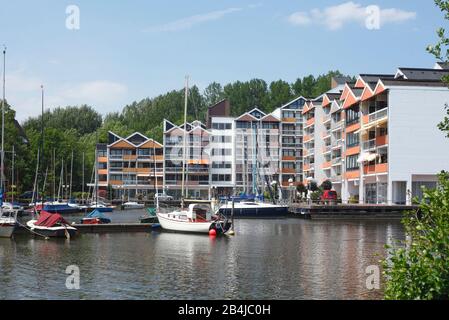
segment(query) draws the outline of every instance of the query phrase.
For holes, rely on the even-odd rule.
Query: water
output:
[[[0,238],[0,299],[377,299],[382,297],[382,291],[368,291],[365,284],[366,279],[365,268],[371,265],[378,265],[378,261],[385,253],[384,245],[395,239],[403,239],[403,230],[399,222],[383,221],[309,221],[293,219],[280,220],[236,220],[236,236],[212,239],[207,236],[166,233],[131,234],[83,235],[76,239],[47,241],[23,236],[12,240]],[[66,269],[68,265],[77,265],[80,269],[81,290],[68,290],[65,285],[67,276]],[[118,211],[110,215],[114,222],[134,222],[144,211]],[[71,216],[68,221],[76,221],[77,217]]]

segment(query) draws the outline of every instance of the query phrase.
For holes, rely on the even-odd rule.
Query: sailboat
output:
[[[187,209],[184,208],[185,202],[184,197],[186,157],[186,131],[188,98],[189,88],[188,84],[189,80],[187,76],[186,80],[185,95],[184,118],[184,125],[185,123],[183,141],[184,145],[183,152],[182,181],[182,195],[181,208],[176,210],[164,213],[160,210],[158,200],[157,203],[156,214],[162,229],[175,232],[194,233],[198,233],[207,234],[214,233],[218,235],[223,234],[230,230],[232,225],[230,221],[226,220],[222,220],[217,216],[213,214],[210,203],[203,203],[196,201],[190,204]]]
[[[5,131],[5,114],[6,92],[5,88],[6,80],[5,76],[6,72],[6,47],[4,47],[3,54],[3,88],[2,111],[2,128],[1,153],[0,192],[0,238],[10,238],[13,234],[17,225],[17,211],[8,211],[3,209],[4,190],[4,157],[5,153],[4,149]]]

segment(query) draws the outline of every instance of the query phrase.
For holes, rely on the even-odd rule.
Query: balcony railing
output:
[[[367,151],[367,150],[371,150],[376,148],[376,139],[372,139],[374,140],[371,140],[364,142],[362,146],[362,150]]]
[[[371,114],[369,114],[369,118],[368,119],[369,123],[380,120],[381,119],[386,118],[388,115],[388,108],[387,108],[380,110]]]
[[[334,165],[341,164],[342,160],[342,158],[340,157],[336,157],[338,158],[333,158],[332,161],[332,165]]]
[[[337,148],[342,146],[343,144],[343,143],[342,139],[341,139],[334,141],[332,144],[332,148]]]

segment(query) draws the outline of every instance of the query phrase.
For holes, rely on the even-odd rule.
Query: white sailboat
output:
[[[4,210],[3,206],[4,190],[4,157],[5,153],[4,149],[5,131],[5,116],[6,88],[5,86],[6,82],[5,73],[6,75],[6,47],[4,47],[3,54],[3,86],[2,109],[2,127],[1,132],[2,136],[1,141],[1,161],[0,184],[0,238],[10,238],[13,234],[17,225],[17,211]]]
[[[183,144],[184,142],[183,155],[182,182],[182,195],[181,208],[173,211],[164,213],[160,211],[158,200],[157,203],[156,214],[162,229],[175,232],[196,233],[208,234],[212,232],[216,234],[225,234],[231,227],[231,222],[227,220],[220,220],[219,217],[212,215],[210,204],[200,203],[201,202],[191,203],[187,209],[184,208],[185,201],[184,200],[186,152],[186,134],[187,130],[186,126],[187,122],[187,109],[189,88],[188,77],[186,79],[185,98],[184,121],[185,126],[184,131]]]

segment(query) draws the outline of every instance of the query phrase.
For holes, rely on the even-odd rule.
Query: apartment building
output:
[[[304,127],[303,110],[308,100],[301,96],[276,109],[272,114],[277,118],[280,119],[280,137],[279,141],[280,147],[280,173],[279,180],[282,188],[285,190],[302,182],[304,178],[303,173],[303,145]]]
[[[437,182],[437,173],[443,170],[449,170],[449,153],[448,142],[436,126],[444,118],[444,105],[449,102],[449,89],[441,80],[443,76],[449,75],[449,71],[440,65],[438,69],[400,68],[393,74],[360,74],[355,82],[347,82],[340,92],[327,93],[318,99],[310,101],[306,106],[304,113],[306,120],[304,143],[306,147],[304,160],[306,178],[321,183],[325,180],[331,180],[344,201],[379,204],[410,204],[412,198],[422,196],[421,186],[434,187]],[[318,115],[324,115],[321,125],[315,123]],[[316,143],[318,136],[324,149],[319,150]],[[321,101],[321,106],[316,105],[316,101]]]
[[[211,160],[210,177],[212,192],[212,196],[229,196],[233,194],[235,183],[235,177],[234,173],[235,163],[235,125],[234,118],[230,116],[230,108],[229,101],[224,100],[209,108],[208,113],[208,129],[211,133],[210,140],[210,154]]]
[[[112,188],[113,195],[109,195],[115,199],[125,199],[147,198],[154,194],[156,187],[162,188],[163,178],[163,149],[161,144],[154,140],[149,138],[142,134],[137,132],[125,138],[121,137],[113,132],[108,132],[108,144],[97,144],[97,156],[98,174],[97,183],[100,195],[105,196],[108,187]]]
[[[268,190],[268,186],[274,183],[281,186],[286,190],[289,186],[289,179],[293,179],[295,184],[303,179],[302,168],[302,109],[307,99],[300,97],[281,107],[270,114],[265,113],[257,107],[237,117],[232,117],[229,101],[224,100],[208,108],[207,126],[197,121],[187,125],[187,135],[191,135],[195,131],[197,136],[202,136],[195,142],[201,142],[201,146],[191,146],[192,140],[187,140],[187,149],[192,150],[199,150],[195,155],[189,150],[188,172],[190,176],[186,179],[189,196],[204,198],[212,196],[228,196],[235,193],[260,194]],[[181,197],[183,142],[184,126],[177,126],[165,119],[164,126],[164,187],[167,193],[177,198]],[[195,161],[195,173],[191,170]]]
[[[164,120],[164,129],[163,148],[164,152],[163,171],[163,180],[164,192],[178,199],[182,198],[182,191],[187,198],[209,199],[211,195],[210,166],[211,151],[210,146],[211,131],[207,130],[205,125],[199,121],[195,121],[191,123],[186,123],[179,126],[174,124],[167,120]],[[183,175],[183,166],[185,167],[184,184],[184,191],[182,187]],[[184,144],[184,136],[187,138]],[[186,160],[184,165],[184,155]]]

